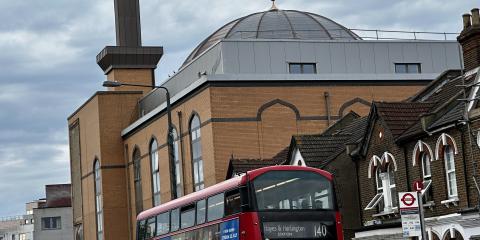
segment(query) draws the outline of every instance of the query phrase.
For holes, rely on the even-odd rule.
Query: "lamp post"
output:
[[[146,87],[165,90],[166,94],[167,108],[168,134],[167,140],[169,160],[170,166],[170,170],[171,194],[172,200],[177,198],[177,181],[175,168],[176,164],[174,155],[173,142],[174,141],[172,133],[173,133],[173,127],[171,115],[171,111],[170,94],[169,90],[165,87],[161,86],[149,85],[133,84],[125,83],[114,81],[104,81],[103,84],[104,87],[111,87],[113,88],[123,86],[127,86]]]

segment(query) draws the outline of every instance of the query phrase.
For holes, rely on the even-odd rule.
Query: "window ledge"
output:
[[[394,217],[398,215],[398,208],[395,208],[390,211],[385,211],[375,214],[372,215],[372,217],[379,218],[390,218]]]
[[[428,201],[427,203],[423,204],[423,208],[429,208],[430,210],[434,210],[432,209],[436,206],[435,205],[434,201]]]
[[[458,206],[459,199],[458,197],[454,197],[452,198],[451,198],[447,200],[441,201],[441,204],[443,204],[448,208],[451,206],[449,205]]]

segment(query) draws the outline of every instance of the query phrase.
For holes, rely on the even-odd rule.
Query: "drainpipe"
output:
[[[464,149],[468,146],[465,143],[465,136],[462,130],[461,132],[462,150],[462,158],[465,177],[464,182],[466,190],[467,202],[467,208],[470,208],[471,204],[470,203],[470,197],[468,179],[467,159],[466,158],[466,149]],[[470,158],[472,158],[472,153],[471,151],[473,150],[471,146],[472,145],[471,131],[469,124],[467,124],[467,134],[469,135],[469,139],[470,143],[469,145],[471,154],[470,153]]]

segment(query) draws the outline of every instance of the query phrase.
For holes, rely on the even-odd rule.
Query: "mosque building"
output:
[[[232,21],[215,31],[195,48],[175,74],[155,88],[154,70],[163,54],[163,48],[142,46],[138,0],[115,0],[117,46],[106,46],[97,57],[97,62],[109,80],[116,82],[119,86],[110,86],[107,91],[97,91],[68,118],[70,140],[73,214],[76,239],[134,239],[136,215],[144,210],[224,180],[230,157],[246,159],[270,159],[289,146],[292,135],[321,132],[350,111],[363,115],[368,115],[372,101],[400,101],[412,95],[446,70],[463,68],[459,42],[447,40],[368,40],[336,22],[316,13],[281,9],[274,5],[268,10],[251,14]],[[168,109],[173,127],[173,146],[169,149],[168,138]],[[164,88],[168,89],[171,108],[167,109],[167,99]]]

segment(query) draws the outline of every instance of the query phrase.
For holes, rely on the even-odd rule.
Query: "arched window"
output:
[[[172,136],[174,140],[173,147],[174,154],[175,166],[176,181],[176,185],[177,197],[181,197],[183,195],[182,176],[182,170],[180,161],[179,146],[179,136],[176,129],[174,127],[172,130]]]
[[[102,188],[101,175],[100,168],[100,164],[98,160],[95,160],[94,166],[95,188],[95,202],[96,210],[97,232],[97,240],[103,240],[103,209]]]
[[[141,154],[138,148],[135,148],[134,152],[133,153],[134,173],[134,179],[135,197],[135,201],[136,213],[137,215],[141,212],[143,211],[143,192],[142,188],[141,171]]]
[[[196,191],[200,190],[204,188],[203,162],[202,156],[201,143],[200,118],[195,114],[190,123],[191,150],[192,154],[193,175],[194,181],[194,190]]]
[[[150,144],[150,151],[151,173],[152,185],[153,201],[153,205],[156,206],[160,205],[161,201],[160,183],[159,166],[158,146],[157,141],[153,139]]]
[[[375,184],[377,193],[365,208],[364,210],[370,210],[376,207],[378,208],[379,212],[386,213],[391,213],[398,205],[398,198],[396,189],[395,176],[395,171],[394,158],[392,158],[390,162],[385,165],[377,162],[377,166],[374,170],[375,176]],[[385,160],[380,161],[383,163]],[[385,157],[381,159],[386,159]],[[373,156],[377,158],[379,157]]]
[[[457,191],[457,186],[455,169],[454,152],[453,148],[449,145],[444,146],[444,158],[446,174],[447,183],[448,195],[449,199],[454,198],[458,196]]]

